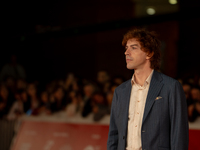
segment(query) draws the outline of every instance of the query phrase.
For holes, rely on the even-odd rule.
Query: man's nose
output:
[[[129,55],[129,51],[130,50],[126,49],[124,54],[127,55]]]

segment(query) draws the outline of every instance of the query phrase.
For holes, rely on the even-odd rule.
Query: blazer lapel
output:
[[[121,120],[123,124],[123,127],[125,127],[124,130],[125,128],[125,133],[127,132],[128,120],[129,103],[130,102],[131,88],[132,90],[131,79],[130,82],[127,83],[125,88],[124,88],[122,92],[123,94],[123,102],[119,104],[122,106],[120,106],[122,110],[120,111],[124,114],[122,116],[124,117],[120,119],[123,119]]]
[[[163,83],[161,83],[162,79],[162,78],[158,72],[156,71],[154,71],[150,84],[150,85],[147,97],[145,107],[143,118],[143,122],[142,123],[144,122],[153,104],[161,89],[163,85]]]

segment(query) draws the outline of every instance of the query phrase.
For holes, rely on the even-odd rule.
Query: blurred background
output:
[[[124,49],[121,44],[123,36],[128,30],[136,26],[144,27],[151,31],[156,31],[162,44],[161,48],[162,56],[161,71],[167,75],[179,80],[182,84],[186,95],[188,105],[189,121],[192,123],[197,122],[194,128],[200,128],[200,121],[198,122],[200,114],[200,63],[199,59],[200,53],[199,43],[200,39],[200,17],[199,13],[200,5],[200,1],[196,0],[114,0],[87,0],[83,1],[79,0],[73,1],[69,0],[45,1],[4,1],[2,4],[2,33],[0,63],[0,131],[1,135],[5,135],[0,141],[0,150],[8,150],[14,138],[17,134],[16,124],[20,126],[19,120],[30,120],[38,122],[34,117],[39,118],[39,122],[48,119],[54,122],[62,118],[63,122],[84,123],[90,123],[109,124],[109,114],[112,97],[115,88],[124,81],[132,77],[133,71],[127,70],[124,57]],[[71,149],[65,145],[66,150]]]

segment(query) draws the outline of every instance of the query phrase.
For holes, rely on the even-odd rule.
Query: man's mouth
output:
[[[126,61],[127,62],[132,61],[132,59],[127,58]]]

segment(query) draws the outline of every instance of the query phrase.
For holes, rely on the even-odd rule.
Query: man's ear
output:
[[[149,53],[147,54],[146,59],[150,60],[149,59],[154,55],[154,52]]]

